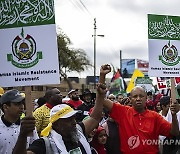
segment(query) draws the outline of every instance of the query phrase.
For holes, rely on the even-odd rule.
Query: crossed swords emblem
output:
[[[19,60],[22,60],[24,57],[28,59],[31,59],[29,55],[30,52],[31,54],[32,48],[31,48],[25,53],[24,53],[19,50],[16,51],[20,54],[19,56]]]

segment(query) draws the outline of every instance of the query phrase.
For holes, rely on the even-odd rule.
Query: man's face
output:
[[[107,98],[114,102],[116,98],[115,97],[114,95],[111,95]]]
[[[142,112],[145,110],[145,104],[147,97],[146,93],[143,88],[139,87],[136,87],[136,88],[132,90],[131,94],[130,98],[131,96],[131,102],[133,107],[136,111],[141,113]]]
[[[122,103],[123,97],[123,95],[118,95],[117,100],[119,103]]]
[[[53,104],[56,105],[63,103],[62,102],[62,95],[60,91],[56,88],[52,89],[52,94],[51,99],[50,99]]]
[[[59,130],[56,130],[58,133],[62,135],[63,139],[69,142],[75,142],[79,139],[78,136],[76,125],[76,123],[75,116],[71,116],[73,117],[65,118],[60,118],[57,122],[57,126],[55,127]]]
[[[83,96],[84,101],[88,103],[90,103],[92,99],[91,94],[87,94]]]
[[[170,108],[170,104],[166,104],[168,105],[162,105],[162,109],[164,112],[168,112],[169,108]]]
[[[24,111],[24,104],[21,100],[21,102],[15,103],[10,103],[10,105],[4,104],[3,103],[4,114],[14,118],[16,119],[17,117],[17,119],[21,116]]]
[[[79,96],[78,91],[75,91],[71,93],[71,99],[74,101],[78,101],[79,100]]]
[[[152,92],[148,92],[147,95],[147,100],[153,100],[153,96]]]

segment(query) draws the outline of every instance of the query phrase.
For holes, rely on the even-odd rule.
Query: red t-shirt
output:
[[[121,146],[120,150],[124,153],[123,154],[157,154],[158,152],[158,144],[159,140],[158,139],[159,135],[167,136],[171,136],[170,135],[171,124],[165,120],[164,120],[162,116],[155,112],[154,111],[146,110],[142,113],[140,113],[136,112],[133,108],[128,106],[124,106],[118,103],[114,103],[111,111],[110,116],[115,120],[116,120],[119,125],[119,134]]]
[[[78,106],[82,104],[82,101],[81,100],[75,101],[74,101],[70,99],[67,103],[68,104],[75,109],[77,109]]]

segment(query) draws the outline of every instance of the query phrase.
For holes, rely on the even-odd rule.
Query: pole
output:
[[[120,49],[120,72],[122,76],[122,51]]]
[[[103,35],[97,35],[96,32],[97,27],[96,26],[96,18],[94,18],[94,35],[92,35],[94,38],[94,89],[96,89],[96,36],[103,37],[105,36]]]
[[[96,28],[97,30],[96,25],[96,18],[94,18],[94,89],[96,89]]]

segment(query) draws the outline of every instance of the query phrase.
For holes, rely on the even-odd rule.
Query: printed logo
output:
[[[42,52],[38,51],[37,53],[36,48],[36,43],[34,39],[31,35],[27,34],[24,38],[24,32],[23,27],[21,33],[21,34],[15,37],[12,43],[12,54],[7,54],[7,60],[12,62],[11,63],[16,67],[21,68],[28,68],[32,67],[38,63],[40,58],[41,60],[42,58]]]
[[[82,154],[80,147],[73,149],[69,151],[69,154]]]
[[[130,149],[134,149],[138,147],[140,144],[140,140],[138,135],[134,135],[136,136],[131,136],[128,140],[128,144]]]
[[[178,64],[180,60],[180,56],[178,56],[178,51],[175,45],[171,45],[170,43],[170,39],[169,42],[169,43],[165,45],[162,49],[162,55],[159,56],[159,60],[164,64],[168,66],[173,66]]]

